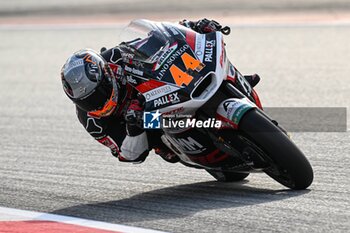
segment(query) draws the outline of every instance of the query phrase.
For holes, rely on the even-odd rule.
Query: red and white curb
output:
[[[62,233],[60,232],[69,233],[113,233],[117,232],[122,233],[161,233],[161,231],[140,228],[134,227],[91,220],[67,216],[44,213],[23,210],[1,207],[0,208],[0,233],[15,233]]]

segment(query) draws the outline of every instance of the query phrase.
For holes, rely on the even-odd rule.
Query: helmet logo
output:
[[[89,63],[93,63],[92,64],[96,65],[96,62],[92,61],[91,59],[91,55],[90,54],[86,54],[83,59],[85,59],[83,60]]]

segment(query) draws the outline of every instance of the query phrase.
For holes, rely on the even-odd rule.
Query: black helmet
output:
[[[90,49],[83,49],[70,56],[62,68],[61,75],[63,88],[68,97],[80,108],[93,116],[98,117],[108,116],[113,113],[117,106],[119,86],[113,73],[105,60],[96,52]]]

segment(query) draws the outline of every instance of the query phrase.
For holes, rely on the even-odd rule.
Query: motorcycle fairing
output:
[[[200,108],[215,94],[228,75],[229,67],[229,63],[226,56],[222,35],[220,32],[216,32],[205,34],[199,34],[189,29],[182,26],[168,23],[152,23],[147,23],[150,29],[147,34],[147,39],[143,38],[130,43],[125,43],[121,49],[125,56],[127,63],[124,73],[135,79],[134,84],[130,83],[146,98],[145,111],[151,111],[158,110],[162,113],[174,110],[181,109],[183,114],[188,114],[188,110],[196,110]],[[230,160],[234,160],[233,156],[224,155],[213,143],[211,138],[202,133],[192,131],[198,129],[191,129],[175,132],[165,132],[166,139],[176,148],[173,148],[179,156],[181,160],[189,164],[198,165],[205,167],[220,167],[221,158],[223,163],[240,166],[243,161],[234,161],[227,163]],[[134,56],[130,56],[131,52]]]
[[[173,134],[169,133],[165,135],[165,139],[173,145],[176,145],[176,148],[172,148],[181,159],[185,163],[193,165],[198,165],[209,168],[221,168],[228,164],[232,167],[233,165],[240,166],[242,165],[242,161],[218,149],[213,143],[210,137],[196,129],[190,129],[179,133]]]
[[[162,99],[150,98],[149,92],[145,108],[148,111],[153,111],[159,109],[162,113],[178,107],[172,105],[178,105],[192,99],[193,109],[205,103],[210,96],[209,94],[219,87],[220,83],[215,78],[216,73],[225,71],[222,67],[218,65],[223,58],[222,37],[221,33],[199,34],[183,26],[169,23],[157,23],[146,21],[146,27],[150,30],[147,34],[146,40],[141,38],[133,41],[121,44],[120,48],[124,61],[127,65],[124,71],[126,80],[141,93],[145,93],[155,88],[167,85],[169,88],[162,88],[173,92],[165,91],[162,97],[159,92],[156,96]],[[202,82],[205,87],[199,88]],[[193,99],[193,94],[197,95]],[[204,83],[205,79],[209,79]]]

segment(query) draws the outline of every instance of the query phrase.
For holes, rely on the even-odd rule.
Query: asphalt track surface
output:
[[[145,163],[137,165],[120,163],[109,154],[108,150],[94,141],[77,121],[73,106],[63,93],[60,81],[59,71],[67,56],[83,46],[98,49],[102,46],[110,47],[116,44],[120,27],[98,28],[54,27],[0,30],[0,97],[0,206],[72,216],[114,223],[173,232],[350,232],[350,211],[349,132],[293,133],[293,139],[309,159],[314,169],[315,179],[309,189],[304,191],[290,191],[263,174],[251,174],[245,182],[227,184],[219,183],[203,171],[185,167],[179,164],[168,164],[151,152]],[[226,38],[229,57],[243,73],[260,73],[262,80],[257,89],[265,106],[310,107],[350,107],[349,50],[350,25],[317,25],[298,25],[276,26],[252,25],[248,27],[231,25],[234,33]]]

